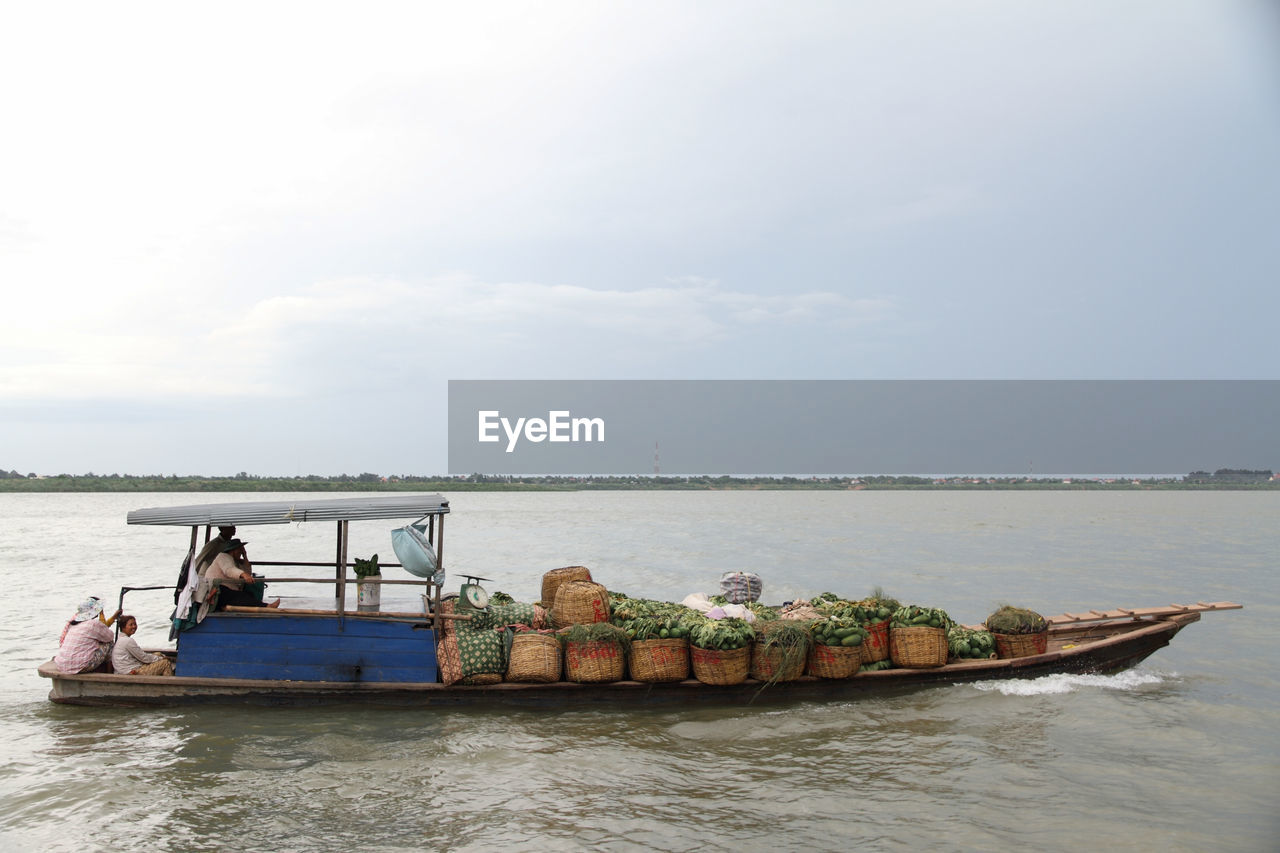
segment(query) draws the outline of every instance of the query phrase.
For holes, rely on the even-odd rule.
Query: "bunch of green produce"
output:
[[[812,622],[810,627],[814,642],[821,645],[851,647],[859,647],[870,633],[855,619],[850,618],[829,617]]]
[[[898,609],[902,606],[898,600],[886,595],[882,588],[876,586],[872,591],[870,595],[857,603],[868,609],[882,610],[887,609],[890,613],[883,618],[887,620],[897,608]]]
[[[489,598],[489,603],[495,605],[501,605],[514,603],[515,599],[511,595],[501,591],[494,591]]]
[[[863,609],[865,615],[864,624],[872,624],[885,622],[889,621],[897,607],[890,607],[888,602],[878,604],[862,604],[858,605]]]
[[[810,603],[816,607],[821,607],[825,605],[832,605],[843,601],[843,598],[835,593],[827,591],[819,594],[810,599]]]
[[[607,642],[616,645],[625,653],[630,649],[631,639],[624,630],[608,622],[576,624],[557,633],[562,644],[575,643]]]
[[[861,607],[866,617],[863,625],[869,625],[879,622],[888,622],[893,616],[894,611],[902,607],[896,598],[889,598],[877,587],[870,595],[857,603],[858,607]]]
[[[933,608],[927,608],[911,605],[898,608],[890,617],[890,628],[927,627],[948,629],[954,624],[944,610]]]
[[[744,620],[737,618],[709,619],[699,616],[690,624],[689,639],[692,646],[708,650],[727,651],[746,647],[755,640],[755,632],[752,626]]]
[[[891,668],[893,664],[891,660],[886,658],[875,662],[862,664],[859,669],[860,672],[870,672],[883,670]]]
[[[764,650],[778,653],[779,662],[772,676],[766,683],[771,684],[776,683],[787,670],[803,671],[804,663],[813,644],[813,640],[807,624],[796,620],[775,620],[759,624],[758,642]]]
[[[964,659],[986,659],[996,657],[995,640],[993,635],[987,631],[967,629],[956,625],[948,633],[948,640],[949,650],[952,657]]]
[[[643,617],[615,623],[625,631],[629,637],[635,640],[672,639],[680,639],[688,637],[690,629],[682,615],[672,614]]]
[[[766,647],[781,646],[804,646],[806,651],[813,642],[813,635],[809,633],[809,624],[792,619],[776,619],[762,625],[756,624],[756,636]]]
[[[802,656],[807,654],[813,642],[808,626],[795,620],[775,620],[764,624],[758,634],[758,639],[766,649],[779,649],[786,653],[795,652]]]
[[[610,622],[622,628],[632,640],[643,640],[677,638],[687,638],[689,630],[688,619],[697,612],[676,603],[642,599],[625,599],[615,603]]]
[[[778,620],[780,618],[778,609],[753,601],[743,604],[757,617],[757,621],[769,622]]]
[[[617,598],[611,596],[611,616],[610,621],[617,623],[634,619],[653,617],[665,610],[678,606],[667,602],[645,599],[640,599],[625,597]]]
[[[866,601],[860,602],[839,601],[825,605],[819,608],[824,615],[839,618],[855,620],[864,627],[881,622],[888,621],[896,607],[891,609],[886,605]]]
[[[860,618],[861,608],[852,602],[844,599],[818,598],[811,602],[815,608],[825,616],[840,618]],[[823,593],[825,597],[833,594]]]
[[[1038,633],[1047,629],[1048,625],[1044,617],[1033,611],[1006,605],[1001,607],[988,617],[984,624],[988,631],[1005,634],[1025,634]]]
[[[374,553],[370,559],[355,558],[353,568],[356,577],[362,579],[368,577],[379,575],[380,573],[379,559],[378,554]]]

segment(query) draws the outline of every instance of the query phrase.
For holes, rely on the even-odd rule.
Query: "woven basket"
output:
[[[554,636],[532,632],[517,633],[512,640],[506,679],[511,682],[549,683],[560,681],[562,666],[562,650],[559,642]]]
[[[757,681],[776,682],[793,681],[803,675],[807,661],[807,655],[803,653],[803,649],[798,648],[791,652],[791,660],[786,659],[788,650],[778,646],[768,646],[762,641],[758,640],[752,644],[752,652],[749,676]]]
[[[555,603],[551,613],[552,620],[556,627],[566,627],[578,624],[591,624],[608,621],[611,607],[607,590],[604,586],[590,581],[569,581],[560,585],[556,592]]]
[[[631,680],[648,683],[674,682],[688,679],[690,672],[689,640],[680,638],[633,641],[628,658],[628,664]]]
[[[1029,634],[1011,634],[993,633],[998,657],[1004,659],[1044,654],[1047,649],[1048,630]]]
[[[504,680],[501,673],[480,673],[462,678],[461,683],[467,685],[488,685],[500,683]]]
[[[866,625],[869,635],[862,644],[863,663],[873,663],[889,658],[889,651],[888,620]]]
[[[553,607],[557,590],[564,583],[570,581],[592,581],[590,570],[582,566],[572,566],[550,570],[544,574],[542,581],[541,604],[545,609]]]
[[[625,668],[625,660],[620,647],[617,643],[605,641],[591,641],[587,642],[568,642],[565,646],[565,676],[567,681],[583,683],[595,683],[614,682],[622,680]]]
[[[808,657],[807,670],[809,675],[830,679],[843,679],[851,677],[857,673],[862,663],[862,647],[850,647],[815,644]]]
[[[904,628],[891,628],[889,632],[890,657],[895,666],[907,668],[928,668],[946,665],[949,652],[945,629],[917,626]]]
[[[731,685],[740,683],[746,680],[750,669],[751,650],[749,646],[738,649],[722,651],[691,647],[690,652],[691,668],[696,679],[701,682],[713,685]]]

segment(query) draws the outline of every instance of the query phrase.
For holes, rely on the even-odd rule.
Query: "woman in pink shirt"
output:
[[[60,672],[71,674],[98,671],[110,672],[108,660],[114,641],[113,632],[101,618],[102,606],[99,599],[92,597],[82,603],[75,616],[64,628],[59,650],[53,661]]]

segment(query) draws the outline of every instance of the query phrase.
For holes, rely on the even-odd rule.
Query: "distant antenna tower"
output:
[[[654,464],[653,471],[654,475],[657,476],[660,474],[660,461],[659,444],[656,440],[655,443]]]

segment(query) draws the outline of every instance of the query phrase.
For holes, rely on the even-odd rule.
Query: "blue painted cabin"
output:
[[[335,614],[254,614],[213,612],[202,622],[178,635],[177,676],[339,682],[436,682],[438,678],[435,632],[425,620],[342,616]]]

